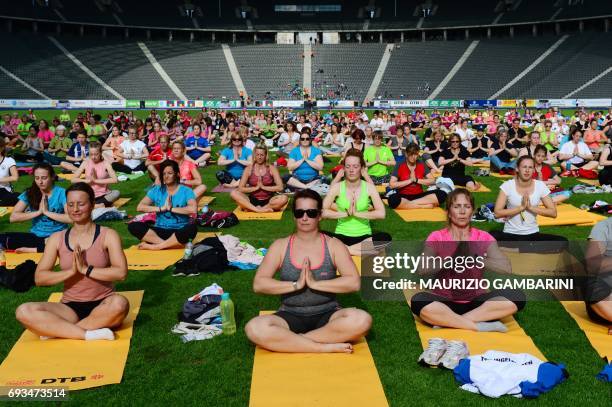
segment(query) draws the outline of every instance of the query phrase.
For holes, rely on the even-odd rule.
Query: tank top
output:
[[[104,179],[109,178],[108,172],[104,161],[102,161],[95,163],[91,160],[87,160],[87,167],[85,170],[85,176],[91,178],[94,171],[97,179]],[[94,192],[95,197],[98,198],[107,194],[109,190],[107,184],[101,185],[96,183],[92,183],[91,186]]]
[[[408,137],[404,136],[401,141],[401,146],[400,144],[397,137],[392,137],[391,140],[391,145],[390,147],[393,151],[393,153],[395,157],[399,157],[404,155],[404,150],[408,147],[409,143]],[[396,147],[400,147],[396,149],[395,150]]]
[[[353,215],[348,217],[338,219],[337,225],[335,231],[336,234],[353,237],[371,235],[372,231],[370,225],[369,220],[355,217]],[[356,202],[356,212],[362,212],[367,211],[370,203],[370,199],[368,194],[366,181],[361,180],[359,195]],[[339,212],[346,212],[350,206],[350,200],[347,195],[346,188],[346,181],[342,181],[340,184],[340,190],[336,202],[337,207]]]
[[[64,289],[62,299],[62,303],[73,302],[84,302],[101,300],[114,293],[114,284],[111,282],[101,281],[91,278],[79,273],[64,281]],[[104,248],[104,240],[107,232],[107,228],[96,225],[93,244],[84,252],[87,265],[91,265],[95,268],[105,268],[110,266],[110,261],[108,253]],[[69,235],[71,228],[62,232],[59,250],[60,268],[64,271],[72,268],[73,251],[69,246]]]
[[[251,194],[255,199],[262,200],[268,200],[275,194],[272,192],[259,189]],[[275,185],[274,179],[271,174],[269,165],[266,165],[266,173],[261,177],[263,186],[271,186]],[[253,165],[250,175],[248,179],[248,184],[251,186],[256,186],[259,181],[259,176],[255,174]]]
[[[281,295],[281,305],[280,310],[285,311],[304,316],[317,315],[331,311],[340,308],[335,294],[311,290],[310,288],[306,287],[301,290]],[[321,264],[315,268],[311,266],[311,270],[316,280],[330,280],[336,278],[336,268],[332,261],[325,235],[321,234],[321,249],[323,252],[323,260]],[[294,235],[292,235],[289,240],[280,270],[280,281],[294,281],[298,280],[301,272],[301,266],[294,263],[291,256],[293,249]]]

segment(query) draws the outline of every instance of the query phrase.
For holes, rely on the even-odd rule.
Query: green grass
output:
[[[244,335],[244,325],[261,310],[278,308],[279,298],[253,294],[251,287],[254,271],[227,271],[221,275],[209,274],[193,278],[172,278],[170,270],[158,271],[131,271],[126,281],[117,284],[117,290],[145,290],[142,307],[136,323],[122,384],[71,393],[72,400],[84,405],[139,405],[144,403],[158,405],[180,400],[182,404],[227,405],[245,406],[248,402],[254,349]],[[441,369],[426,369],[415,364],[421,348],[410,310],[404,301],[391,302],[364,301],[359,294],[341,296],[342,305],[362,307],[373,315],[374,325],[368,340],[388,400],[392,406],[414,405],[418,402],[428,405],[479,405],[485,402],[484,398],[459,389],[450,373]],[[570,373],[568,381],[534,403],[545,405],[603,405],[610,402],[610,386],[596,380],[595,375],[603,365],[580,329],[557,302],[531,302],[516,318],[549,360],[566,363]],[[220,284],[234,298],[239,329],[233,337],[218,337],[213,340],[183,344],[178,337],[169,332],[185,299],[213,282]],[[23,331],[14,318],[14,309],[25,301],[45,301],[50,293],[62,289],[58,287],[34,288],[23,295],[0,289],[0,311],[4,317],[0,329],[0,360],[5,357]],[[289,234],[293,229],[291,214],[286,210],[281,221],[244,222],[223,232],[238,236],[257,247],[268,246],[272,240]],[[417,222],[405,223],[392,211],[388,211],[386,220],[373,222],[373,228],[391,233],[395,241],[422,241],[433,230],[443,227],[442,223]],[[124,208],[132,215],[148,184],[146,177],[137,180],[118,184],[123,196],[133,198]],[[550,227],[542,231],[564,235],[570,239],[584,240],[588,235],[590,227]],[[108,222],[122,236],[124,248],[136,243],[123,222]],[[233,210],[234,205],[227,194],[218,194],[211,207],[215,209]],[[27,231],[30,224],[8,224],[8,215],[0,218],[0,230]],[[605,197],[601,195],[574,195],[569,202],[577,206]],[[216,166],[201,170],[205,184],[214,187]],[[495,202],[496,192],[475,194],[477,203]],[[494,191],[498,190],[502,180],[490,177],[478,179]],[[516,405],[526,402],[508,398],[486,401],[496,405]],[[20,192],[31,183],[31,177],[21,177],[15,188]],[[481,223],[476,226],[487,230],[500,227],[496,223]],[[324,221],[322,229],[333,230],[334,222]],[[564,186],[571,186],[576,181],[564,179]],[[326,168],[330,168],[335,164],[327,163]]]

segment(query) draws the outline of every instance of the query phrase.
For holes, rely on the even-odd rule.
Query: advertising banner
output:
[[[145,105],[144,103],[145,108],[159,108],[160,106],[160,101],[158,100],[145,100]]]
[[[607,107],[612,106],[612,99],[577,99],[576,101],[576,105],[580,107]]]
[[[529,108],[533,108],[538,106],[538,104],[539,100],[533,99],[527,99],[526,102],[526,107]]]
[[[522,101],[520,100],[513,99],[511,100],[497,100],[497,107],[508,108],[514,108],[520,106]]]
[[[355,102],[351,100],[317,100],[316,104],[318,108],[328,108],[331,106],[334,108],[351,108],[355,106]]]
[[[140,108],[140,101],[138,100],[126,100],[126,108]]]
[[[301,108],[304,106],[304,102],[301,100],[274,100],[273,103],[273,107],[284,107]]]
[[[26,108],[36,108],[40,109],[51,108],[55,108],[57,100],[41,99],[0,99],[0,107],[19,109]]]
[[[428,103],[428,107],[433,108],[442,108],[459,107],[463,107],[463,100],[429,100]]]
[[[374,100],[374,107],[391,108],[396,108],[417,107],[429,107],[429,101],[425,100]]]
[[[492,108],[497,106],[497,100],[466,100],[464,105],[465,107],[474,109],[475,108]]]

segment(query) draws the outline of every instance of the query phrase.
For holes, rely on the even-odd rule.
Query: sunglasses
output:
[[[453,143],[460,143],[460,141],[458,140],[452,140],[450,141],[451,145]]]
[[[310,138],[308,137],[303,137],[299,139],[302,141],[310,141]]]
[[[295,209],[293,212],[295,218],[298,219],[304,218],[303,217],[305,213],[308,217],[312,219],[316,218],[319,214],[319,210],[317,209],[306,209],[308,210],[300,209]]]
[[[235,141],[242,141],[242,139],[240,138],[233,138],[230,140]]]

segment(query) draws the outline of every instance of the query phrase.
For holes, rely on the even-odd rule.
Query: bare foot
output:
[[[479,189],[480,189],[481,185],[480,183],[476,182],[475,183],[473,188],[468,188],[472,191],[475,191]]]
[[[158,250],[157,245],[151,244],[152,243],[141,242],[138,246],[139,249],[142,250]]]
[[[323,353],[349,353],[347,354],[353,353],[353,348],[352,344],[348,343],[333,343],[331,344],[321,344],[323,348],[321,348]]]
[[[261,212],[264,213],[270,213],[274,212],[274,209],[271,208],[267,206],[265,206],[261,208]]]
[[[37,252],[36,248],[21,247],[16,249],[15,248],[15,253],[35,253]]]

